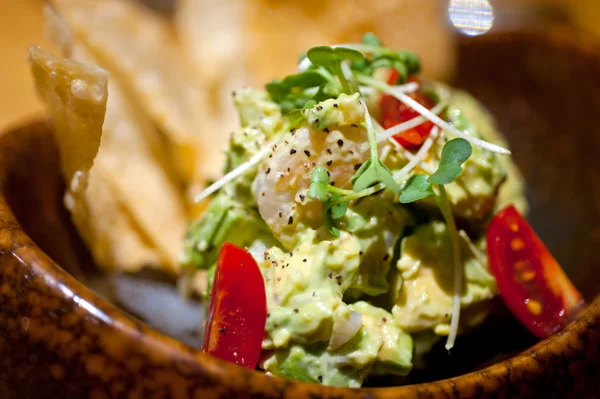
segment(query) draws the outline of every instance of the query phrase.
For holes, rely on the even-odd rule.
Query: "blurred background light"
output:
[[[448,9],[448,13],[450,20],[456,29],[462,33],[471,36],[479,35],[487,32],[493,26],[494,16],[493,9],[488,0],[451,0]]]

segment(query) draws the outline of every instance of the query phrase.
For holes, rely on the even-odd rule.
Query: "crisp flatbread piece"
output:
[[[64,203],[71,213],[74,222],[84,240],[90,249],[99,266],[105,269],[136,270],[140,265],[161,264],[156,250],[144,241],[139,231],[133,227],[130,218],[117,201],[110,187],[109,179],[98,164],[94,164],[94,158],[98,152],[101,140],[103,123],[105,118],[107,99],[107,72],[96,66],[54,56],[32,45],[28,52],[28,58],[35,81],[38,92],[47,105],[53,127],[53,131],[61,157],[61,168],[68,184]]]
[[[89,189],[84,199],[68,191],[66,201],[81,232],[89,237],[87,242],[99,264],[105,268],[134,271],[145,266],[154,266],[176,273],[178,268],[178,256],[187,221],[185,200],[171,177],[166,160],[158,151],[164,150],[164,143],[154,124],[110,70],[110,96],[103,109],[106,113],[102,126],[102,135],[97,155],[90,173]],[[88,45],[73,34],[66,20],[52,6],[46,6],[47,30],[66,56],[78,61],[98,64]],[[73,141],[76,136],[67,131],[65,139]],[[66,147],[63,157],[69,158],[71,154]],[[79,211],[80,208],[88,208],[88,214]],[[51,116],[57,112],[50,107]],[[133,254],[127,259],[128,251]]]
[[[183,185],[188,185],[195,173],[201,135],[210,135],[211,131],[204,131],[205,124],[206,102],[203,88],[198,82],[197,76],[186,63],[186,58],[180,50],[170,29],[162,18],[134,2],[115,0],[50,0],[52,4],[65,21],[76,40],[84,43],[90,54],[120,82],[131,101],[135,102],[157,127],[163,136],[163,145],[167,148],[170,164]]]

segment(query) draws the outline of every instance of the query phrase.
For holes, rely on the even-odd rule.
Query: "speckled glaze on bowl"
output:
[[[600,113],[600,48],[561,34],[501,33],[461,40],[456,84],[471,91],[493,110],[510,141],[529,185],[533,209],[531,220],[590,304],[565,330],[511,358],[464,375],[428,383],[389,388],[342,389],[288,381],[224,363],[165,336],[128,316],[81,284],[95,270],[62,205],[63,184],[59,175],[57,155],[51,133],[42,121],[0,136],[0,367],[0,398],[193,398],[342,398],[376,398],[569,397],[586,398],[600,396],[600,298],[594,299],[600,288],[600,217],[600,180],[596,175],[600,169],[600,127],[595,123]]]

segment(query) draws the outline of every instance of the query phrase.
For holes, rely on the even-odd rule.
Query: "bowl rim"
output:
[[[166,336],[126,314],[111,303],[103,299],[66,272],[46,255],[22,229],[2,194],[0,198],[0,237],[11,236],[10,240],[0,240],[0,253],[9,253],[19,260],[22,272],[32,272],[37,275],[42,275],[47,288],[64,303],[79,298],[78,316],[97,322],[108,322],[113,333],[126,336],[137,341],[141,352],[155,352],[166,358],[177,360],[212,382],[226,386],[229,393],[262,394],[270,396],[311,397],[330,397],[341,396],[350,398],[369,397],[375,398],[398,397],[419,397],[423,395],[447,395],[456,396],[481,392],[493,392],[504,384],[514,385],[534,380],[548,372],[547,366],[558,355],[577,361],[584,349],[581,343],[597,340],[600,333],[600,295],[566,328],[513,357],[482,369],[452,378],[419,384],[393,387],[355,389],[323,386],[269,376],[261,372],[243,368],[218,359]],[[51,135],[50,130],[42,120],[8,132],[0,137],[0,167],[3,163],[2,156],[7,142],[16,142],[21,135],[44,129],[44,134]],[[0,170],[0,182],[4,178]],[[525,369],[527,373],[518,373]]]

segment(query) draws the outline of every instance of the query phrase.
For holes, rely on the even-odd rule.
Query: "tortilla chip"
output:
[[[115,195],[116,190],[112,189],[112,175],[104,169],[97,159],[90,173],[90,177],[85,199],[90,213],[85,225],[78,226],[80,231],[84,228],[93,231],[94,235],[93,242],[88,245],[97,264],[104,270],[108,271],[117,270],[127,272],[135,272],[146,266],[151,267],[161,266],[163,262],[159,252],[135,222],[124,206]]]
[[[139,233],[128,224],[128,217],[120,208],[108,186],[107,179],[97,164],[92,165],[99,148],[105,116],[107,99],[107,73],[99,67],[57,57],[43,51],[39,47],[31,46],[28,52],[28,58],[39,94],[46,103],[52,118],[53,130],[61,157],[62,171],[68,184],[65,202],[81,235],[90,248],[95,259],[100,266],[106,269],[117,267],[128,270],[145,264],[160,263],[155,250],[140,240]]]
[[[43,51],[40,47],[30,46],[28,53],[28,59],[39,93],[50,109],[54,125],[62,128],[55,130],[60,153],[71,155],[61,158],[61,165],[64,176],[68,182],[72,181],[77,171],[85,173],[91,168],[100,144],[108,94],[107,90],[108,74],[105,70],[90,64],[82,64],[74,61],[61,59]],[[85,183],[79,190],[85,190]]]
[[[111,74],[109,99],[102,109],[107,111],[102,128],[102,136],[94,165],[90,172],[90,187],[84,198],[69,192],[66,201],[83,236],[87,236],[87,242],[98,263],[105,268],[133,271],[147,265],[163,267],[173,272],[178,269],[178,256],[187,222],[184,201],[154,150],[162,147],[159,134],[143,112],[132,103],[117,79],[113,79]],[[75,39],[64,20],[51,8],[46,8],[48,30],[65,53],[78,60],[96,64],[95,60],[86,47]],[[63,136],[71,141],[77,132],[68,132]],[[73,155],[67,147],[62,156],[67,159]],[[81,212],[80,208],[87,208],[87,214]],[[51,114],[58,112],[51,107]]]
[[[132,101],[145,112],[163,135],[169,154],[169,163],[173,165],[181,183],[187,185],[194,175],[199,149],[198,139],[202,133],[209,136],[210,132],[202,131],[206,106],[203,88],[198,84],[196,74],[185,64],[185,57],[180,51],[166,23],[157,15],[135,3],[117,0],[51,0],[52,5],[63,17],[76,39],[84,44],[92,56],[120,82]]]

